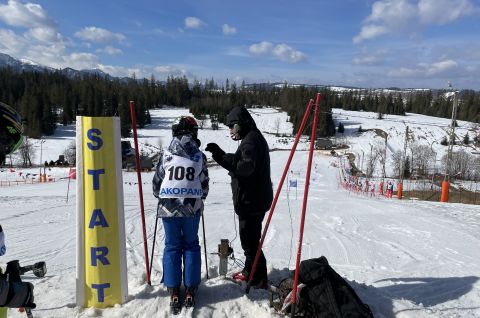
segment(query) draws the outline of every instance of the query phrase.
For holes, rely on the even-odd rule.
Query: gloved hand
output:
[[[206,151],[211,152],[213,156],[215,156],[219,155],[224,151],[217,145],[219,144],[213,143],[208,143],[205,149]]]

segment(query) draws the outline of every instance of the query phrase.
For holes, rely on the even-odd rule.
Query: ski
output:
[[[187,295],[184,302],[184,306],[187,310],[188,309],[193,307],[195,303],[194,300],[194,296],[192,295]]]
[[[182,309],[181,302],[180,304],[178,296],[173,296],[174,297],[171,297],[170,307],[171,313],[174,315],[179,315]]]

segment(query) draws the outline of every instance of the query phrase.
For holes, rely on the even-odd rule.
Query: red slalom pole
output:
[[[139,194],[141,211],[141,216],[143,232],[144,246],[145,259],[146,263],[147,283],[151,286],[151,282],[149,266],[148,245],[147,240],[145,220],[144,206],[143,195],[141,174],[139,154],[139,148],[138,146],[136,117],[134,105],[134,101],[130,101],[130,107],[132,122],[133,133],[135,149],[135,157],[137,174]]]
[[[310,99],[299,129],[297,133],[296,138],[293,145],[288,159],[276,193],[272,204],[270,210],[262,235],[256,254],[252,267],[247,286],[246,291],[248,295],[251,285],[253,279],[261,252],[261,251],[266,235],[279,195],[282,189],[283,184],[287,174],[296,149],[298,143],[302,133],[304,129],[311,110],[314,100]]]
[[[307,172],[305,182],[304,195],[303,202],[301,219],[299,240],[297,253],[295,273],[294,283],[292,293],[292,309],[291,314],[293,318],[295,311],[297,288],[298,283],[299,267],[301,256],[305,219],[308,196],[311,168],[315,140],[317,123],[318,121],[318,112],[320,100],[320,93],[317,93],[314,115],[314,120],[312,128],[310,145],[308,161]]]

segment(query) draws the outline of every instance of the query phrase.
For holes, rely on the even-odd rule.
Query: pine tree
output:
[[[468,136],[468,132],[467,132],[464,137],[463,139],[463,143],[466,145],[468,145],[470,141],[469,134]]]
[[[440,143],[441,145],[446,146],[448,145],[448,141],[446,136],[444,136]]]

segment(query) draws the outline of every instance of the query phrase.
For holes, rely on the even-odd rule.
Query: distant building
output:
[[[333,143],[330,139],[326,138],[317,138],[315,142],[315,149],[325,150],[329,150],[333,148]]]

